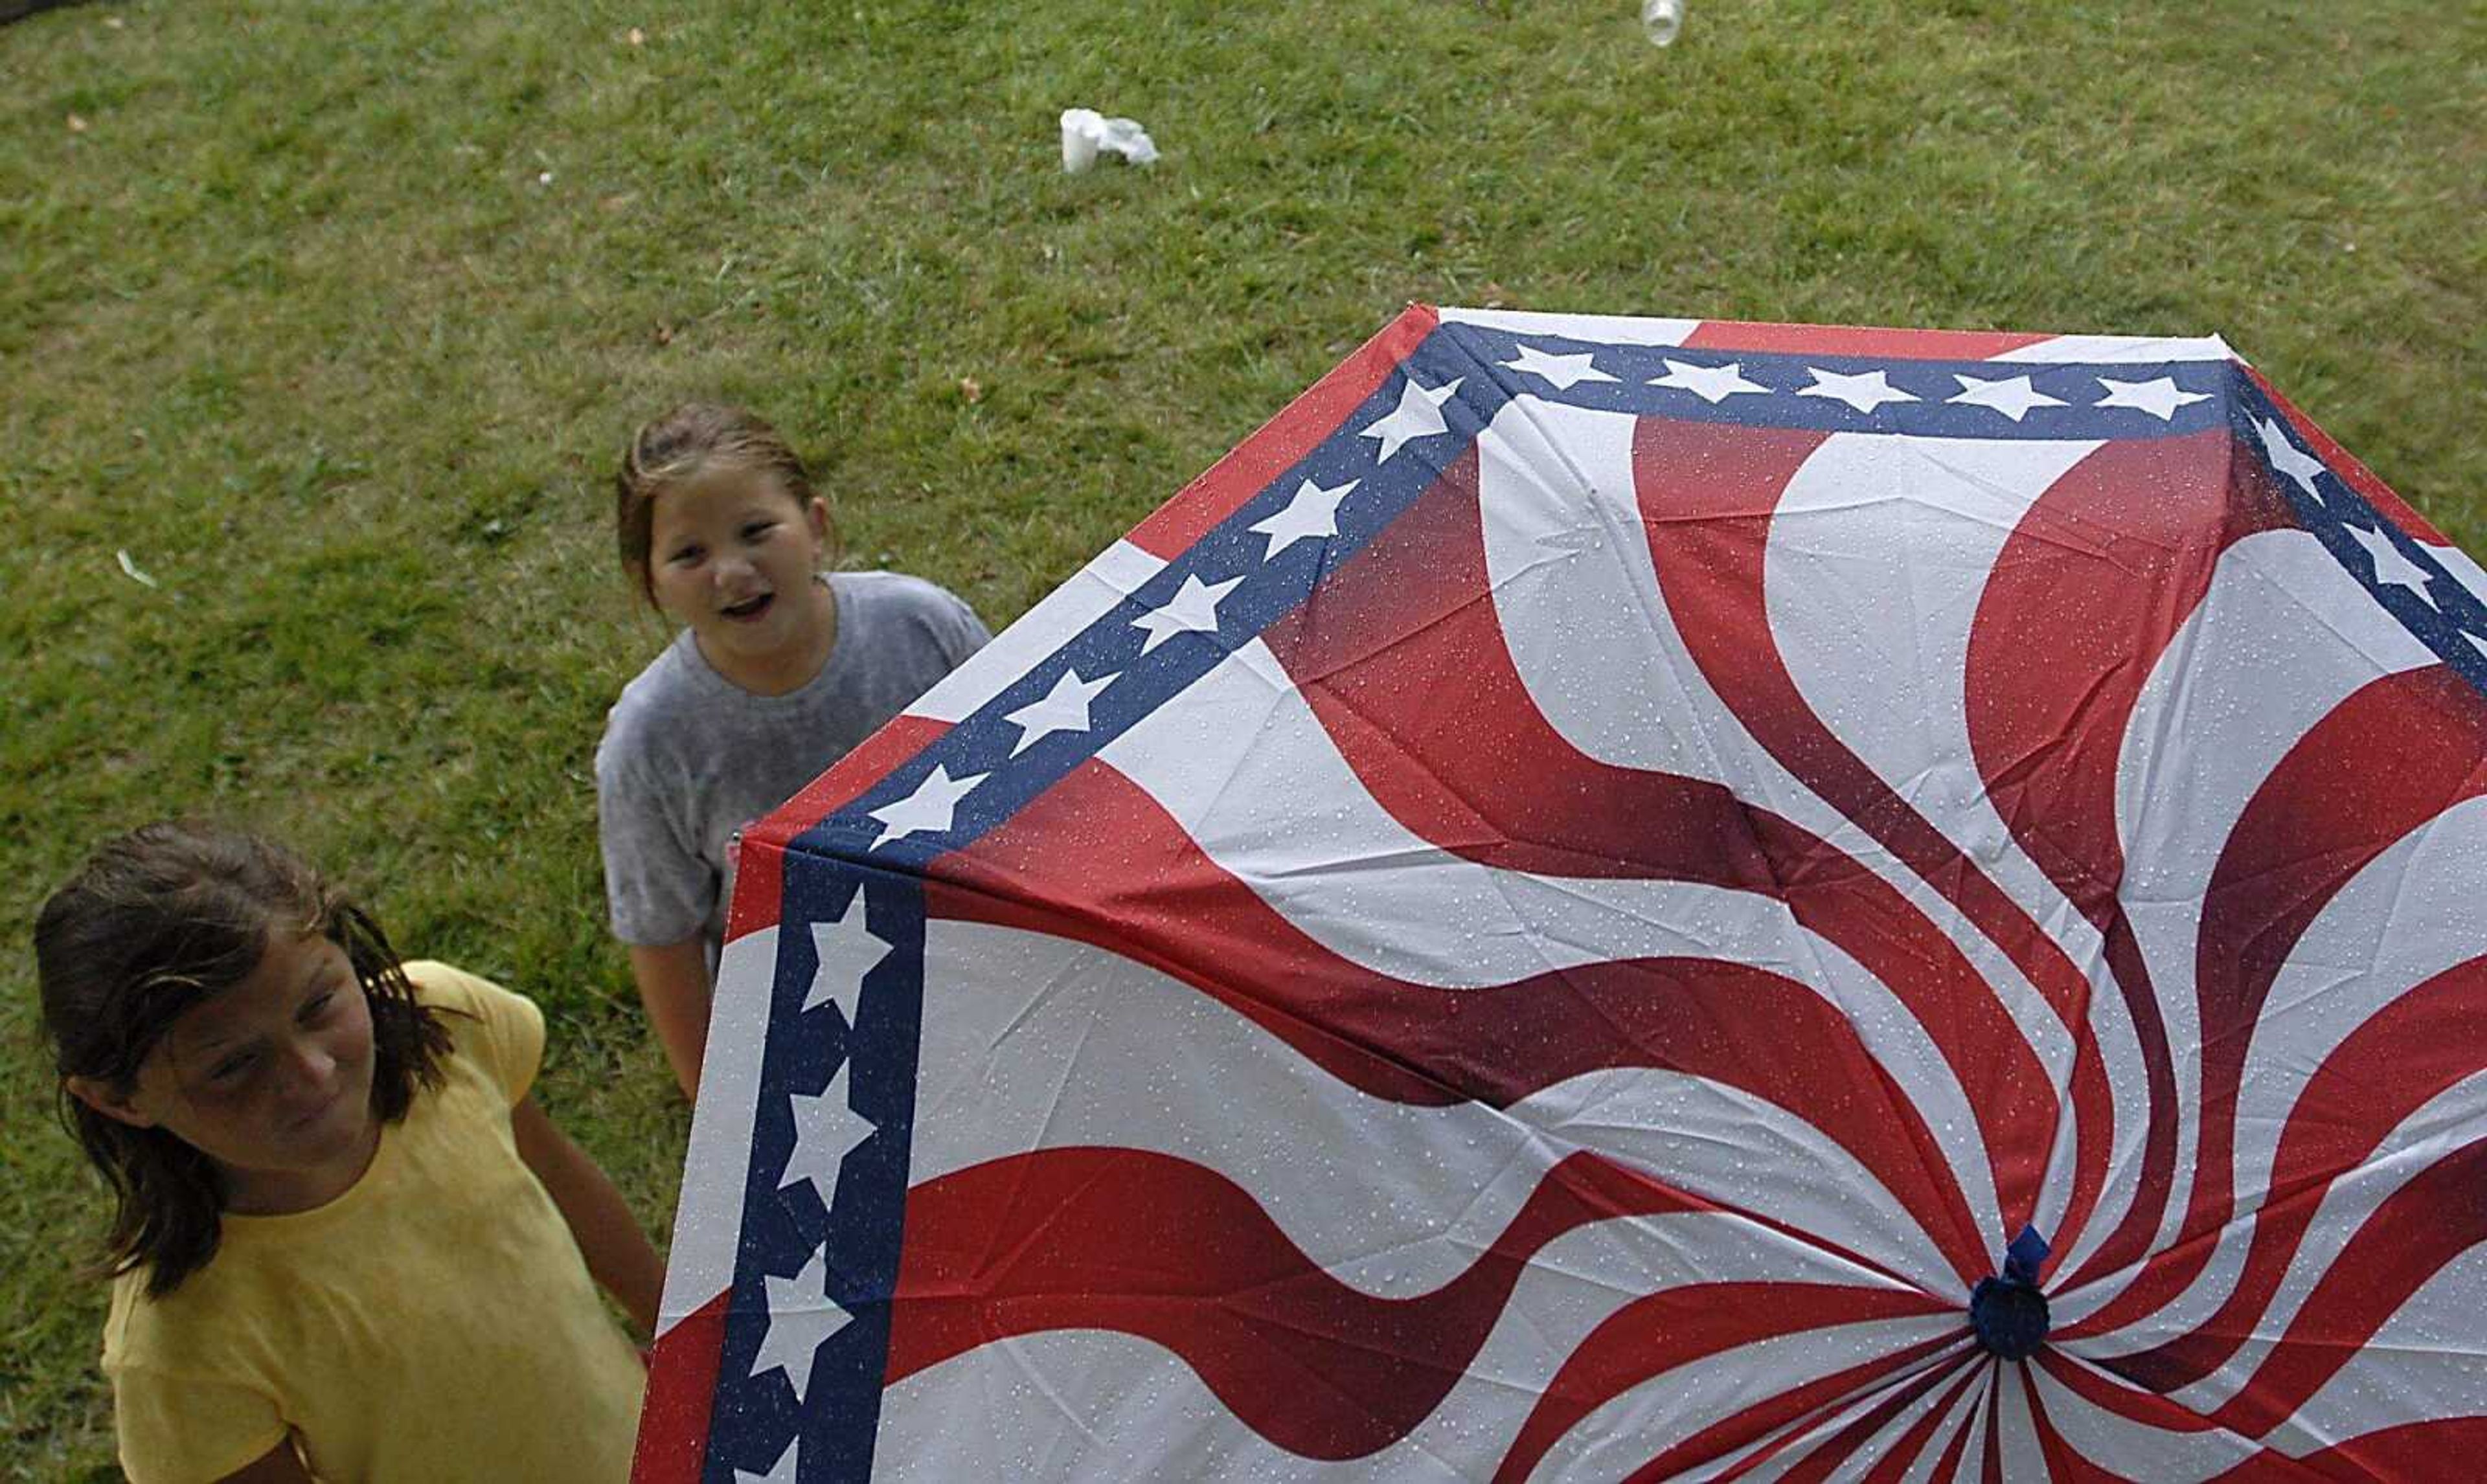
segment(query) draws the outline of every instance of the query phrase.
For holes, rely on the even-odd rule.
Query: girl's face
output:
[[[323,936],[271,933],[256,968],[244,980],[183,1012],[142,1064],[135,1090],[123,1098],[72,1079],[71,1092],[108,1115],[139,1127],[161,1127],[212,1159],[229,1180],[228,1209],[249,1215],[308,1209],[340,1195],[360,1176],[377,1147],[379,1127],[371,1106],[374,1067],[373,1030],[368,1002],[344,949]]]
[[[779,694],[807,681],[824,660],[834,603],[813,576],[827,531],[827,508],[820,501],[800,502],[772,476],[748,470],[721,469],[657,495],[653,512],[648,576],[651,592],[660,609],[691,629],[705,658],[731,681],[762,694]]]

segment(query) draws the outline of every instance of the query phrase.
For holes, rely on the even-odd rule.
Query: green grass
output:
[[[2487,548],[2487,11],[2430,0],[2154,5],[1698,0],[1677,46],[1649,48],[1627,0],[1404,0],[961,8],[937,4],[174,5],[52,10],[0,30],[0,1470],[41,1479],[109,1477],[109,1409],[92,1366],[102,1296],[69,1276],[98,1201],[48,1114],[25,936],[34,906],[98,835],[180,809],[257,819],[366,890],[404,947],[461,962],[539,996],[557,1029],[543,1095],[663,1231],[686,1125],[602,929],[589,764],[603,707],[663,633],[631,608],[609,555],[603,478],[631,422],[682,394],[719,393],[759,405],[816,458],[854,562],[921,571],[1008,620],[1411,300],[1716,316],[2144,333],[2219,331],[2456,539]],[[1140,117],[1167,153],[1156,169],[1058,173],[1053,115],[1075,103]]]

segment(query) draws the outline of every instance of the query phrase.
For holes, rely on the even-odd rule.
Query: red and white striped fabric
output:
[[[636,1476],[645,1484],[866,1478],[2151,1478],[2442,1476],[2487,1421],[2487,578],[2217,342],[1948,334],[1412,309],[744,842]]]

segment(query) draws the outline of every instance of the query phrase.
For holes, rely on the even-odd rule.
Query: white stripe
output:
[[[2082,364],[2241,361],[2234,351],[2219,337],[2176,338],[2066,335],[2055,337],[2000,353],[1989,359],[1999,362]]]
[[[882,1393],[872,1476],[894,1484],[955,1484],[963,1480],[1066,1481],[1099,1484],[1180,1478],[1201,1484],[1234,1481],[1397,1478],[1414,1484],[1451,1484],[1491,1473],[1495,1455],[1479,1443],[1485,1427],[1473,1424],[1446,1460],[1424,1430],[1375,1455],[1340,1463],[1303,1458],[1265,1440],[1230,1413],[1195,1373],[1170,1352],[1134,1336],[1105,1331],[1055,1331],[993,1341],[897,1383]],[[1496,1390],[1463,1380],[1452,1397],[1469,1407],[1498,1401]],[[1500,1438],[1518,1430],[1507,1402],[1491,1417]]]
[[[2487,1415],[2487,1353],[2482,1353],[2479,1315],[2487,1310],[2487,1246],[2470,1248],[2430,1278],[2299,1411],[2265,1436],[2268,1443],[2298,1458],[2340,1442],[2414,1421]]]
[[[2027,1367],[2048,1418],[2074,1452],[2110,1475],[2149,1479],[2155,1484],[2187,1484],[2213,1478],[2254,1457],[2260,1450],[2252,1441],[2222,1431],[2190,1432],[2152,1426],[2098,1406],[2035,1365]],[[2101,1371],[2101,1379],[2119,1391],[2147,1396],[2119,1379]]]
[[[2389,1003],[2445,971],[2487,952],[2487,799],[2474,797],[2445,811],[2383,853],[2357,874],[2306,929],[2277,977],[2253,1032],[2237,1115],[2237,1195],[2241,1206],[2256,1203],[2267,1191],[2284,1124],[2313,1074],[2348,1036]],[[2470,1037],[2482,1067],[2487,1069],[2487,1042],[2446,1021],[2445,1033]]]
[[[660,1335],[731,1286],[739,1242],[744,1180],[753,1152],[753,1133],[780,929],[774,924],[725,943],[718,966],[697,1103],[694,1111],[657,1327]]]
[[[1945,1360],[1946,1373],[1926,1393],[1905,1407],[1863,1443],[1853,1459],[1843,1462],[1831,1476],[1832,1484],[1855,1484],[1898,1446],[1909,1430],[1943,1403],[1943,1399],[1958,1382],[1957,1371],[1963,1364],[1957,1359]],[[1937,1424],[1904,1474],[1904,1481],[1921,1481],[1931,1475],[1944,1440],[1958,1428],[1957,1413],[1978,1389],[1973,1383],[1944,1410],[1949,1420]],[[1983,1353],[1972,1352],[1967,1363],[1972,1367],[1984,1362]]]
[[[1983,1478],[1983,1459],[1988,1428],[1988,1399],[2004,1380],[2003,1369],[1999,1362],[1990,1362],[1984,1366],[1984,1378],[1972,1387],[1965,1402],[1967,1410],[1966,1443],[1954,1467],[1952,1477],[1956,1484],[1980,1484]]]
[[[1715,959],[1765,969],[1805,985],[1837,1008],[1920,1113],[1954,1171],[1973,1215],[1996,1210],[1992,1175],[1965,1092],[1924,1028],[1881,981],[1833,943],[1801,926],[1784,903],[1761,894],[1683,882],[1548,876],[1485,867],[1436,847],[1407,830],[1373,801],[1269,652],[1253,641],[1187,690],[1184,704],[1160,708],[1111,743],[1101,756],[1150,794],[1216,863],[1329,951],[1379,974],[1448,989],[1501,985],[1585,965],[1657,956]]]
[[[1922,1394],[1901,1408],[1831,1468],[1827,1477],[1832,1484],[1858,1479],[1879,1463],[1906,1430],[1933,1409],[1968,1360],[1982,1354],[1965,1329],[1958,1345],[1917,1361],[1828,1411],[1803,1417],[1726,1458],[1687,1474],[1688,1481],[1715,1477],[1736,1467],[1739,1461],[1769,1448],[1778,1449],[1771,1458],[1738,1476],[1761,1483],[1781,1477],[1801,1465],[1849,1426],[1933,1370],[1944,1374]]]
[[[1789,481],[1771,522],[1765,591],[1769,621],[1791,678],[1811,708],[1888,787],[2002,884],[2041,921],[2061,908],[2062,897],[2023,854],[1988,797],[1974,758],[1967,720],[1967,674],[1972,624],[1996,560],[2036,501],[2098,445],[2093,442],[1930,440],[1837,434],[1826,440]]]
[[[1805,1123],[1751,1096],[1679,1074],[1617,1068],[1576,1077],[1500,1111],[1474,1102],[1416,1108],[1364,1095],[1306,1061],[1290,1046],[1204,993],[1096,948],[1006,928],[937,920],[927,922],[926,993],[910,1179],[917,1182],[1044,1147],[1121,1146],[1179,1157],[1222,1174],[1251,1195],[1293,1243],[1346,1283],[1387,1298],[1428,1293],[1469,1269],[1558,1161],[1584,1147],[1655,1172],[1673,1186],[1799,1223],[1816,1239],[1856,1251],[1942,1293],[1957,1282],[1912,1215],[1841,1147]],[[1876,1282],[1864,1271],[1824,1256],[1812,1268],[1831,1281]]]
[[[1902,866],[1791,775],[1751,739],[1711,688],[1683,642],[1659,586],[1648,544],[1669,535],[1644,526],[1633,468],[1634,419],[1516,398],[1480,439],[1479,489],[1491,589],[1501,629],[1525,689],[1550,725],[1580,753],[1607,764],[1675,774],[1725,786],[1851,853],[1946,937],[1992,990],[2059,1090],[2070,1081],[2073,1042],[2056,1015],[2015,964],[1930,884]],[[2101,1043],[2122,1107],[2141,1088],[2138,1044],[2095,953],[2087,963]],[[2046,1181],[2035,1221],[2051,1233],[2060,1220],[2079,1150],[2072,1108],[2064,1104],[2054,1147],[2060,1177]],[[2095,934],[2054,896],[2050,918],[2067,933]]]
[[[1557,1369],[1598,1325],[1639,1297],[1691,1284],[1763,1280],[1787,1275],[1784,1241],[1734,1217],[1674,1215],[1604,1224],[1568,1234],[1524,1270],[1477,1356],[1429,1415],[1399,1442],[1362,1458],[1327,1462],[1294,1454],[1262,1438],[1230,1412],[1184,1362],[1155,1343],[1109,1331],[1054,1331],[985,1344],[907,1379],[883,1392],[875,1473],[893,1479],[949,1482],[973,1479],[1475,1479],[1490,1476]],[[1832,1370],[1958,1324],[1958,1319],[1941,1317],[1841,1328]],[[1672,1374],[1735,1369],[1774,1390],[1802,1378],[1756,1368],[1731,1351]],[[1664,1446],[1653,1433],[1649,1454]]]
[[[1812,709],[1884,783],[1972,860],[2080,963],[2096,964],[2102,948],[2096,932],[2023,850],[1989,798],[1972,751],[1968,723],[1967,674],[1973,620],[1996,561],[2035,502],[2099,445],[2093,442],[1928,440],[1841,434],[1828,439],[1790,480],[1772,523],[1765,576],[1769,620],[1792,679]]]
[[[1165,565],[1162,560],[1124,539],[1116,541],[915,701],[905,714],[953,723],[964,721],[1137,591]]]
[[[2100,445],[2094,442],[1928,440],[1877,435],[1833,435],[1791,477],[1774,513],[1766,560],[1765,594],[1769,622],[1791,679],[1811,709],[1886,786],[1956,846],[2043,931],[2085,978],[2117,1109],[2134,1107],[2143,1083],[2125,1005],[2108,968],[2101,935],[2024,849],[1991,801],[1973,751],[1968,724],[1968,672],[1972,630],[1996,561],[2035,502]],[[2061,1109],[2051,1171],[2033,1221],[2043,1232],[2055,1232],[2071,1195],[2079,1148],[2070,1104]],[[2053,1012],[2026,1003],[2014,1007],[2016,1022],[2054,1030]],[[1871,859],[1887,853],[1860,840],[1855,853]]]
[[[2329,1274],[2348,1245],[2385,1202],[2442,1159],[2487,1137],[2487,1071],[2454,1085],[2424,1104],[2395,1129],[2383,1146],[2389,1151],[2333,1182],[2270,1305],[2256,1317],[2256,1334],[2279,1335],[2294,1322],[2318,1284]],[[2223,1404],[2234,1394],[2237,1378],[2230,1368],[2176,1394],[2205,1407]],[[2241,1358],[2260,1354],[2259,1344],[2249,1346]]]
[[[1902,1484],[1931,1484],[1951,1437],[1980,1429],[1985,1396],[1998,1367],[1988,1360],[1977,1367],[1979,1374],[1945,1412],[1944,1417],[1932,1434],[1903,1478]],[[1961,1459],[1955,1464],[1953,1478],[1979,1478],[1979,1472],[1970,1464],[1979,1456],[1975,1446],[1965,1446]]]
[[[1652,563],[1632,458],[1636,419],[1519,397],[1509,401],[1477,441],[1479,499],[1489,584],[1500,628],[1519,673],[1545,718],[1576,750],[1609,765],[1689,776],[1735,786],[1748,779],[1741,760],[1759,750],[1719,701],[1677,634]]]
[[[2122,991],[2102,964],[2082,965],[2090,985],[2087,1012],[2106,1086],[2106,1126],[2097,1133],[2109,1151],[2106,1155],[2082,1149],[2078,1140],[2077,1112],[2067,1089],[2059,1113],[2057,1136],[2044,1182],[2038,1218],[2032,1222],[2056,1249],[2051,1274],[2070,1275],[2077,1252],[2063,1242],[2061,1225],[2084,1157],[2110,1164],[2084,1224],[2084,1238],[2078,1247],[2093,1247],[2124,1219],[2136,1196],[2135,1181],[2116,1179],[2110,1159],[2120,1138],[2129,1138],[2138,1148],[2138,1129],[2147,1125],[2147,1079],[2138,1032]]]
[[[2120,841],[2128,859],[2125,889],[2137,909],[2174,893],[2194,911],[2244,806],[2285,752],[2354,691],[2382,676],[2435,663],[2437,657],[2390,618],[2309,534],[2292,529],[2260,533],[2233,543],[2222,555],[2203,599],[2170,642],[2138,697],[2119,761],[2117,808]]]
[[[1705,322],[1700,320],[1547,313],[1452,307],[1439,309],[1439,321],[1446,324],[1468,324],[1523,335],[1557,336],[1592,343],[1647,345],[1678,345]]]
[[[1998,1365],[1994,1383],[1998,1394],[1995,1421],[2002,1477],[2013,1481],[2052,1479],[2029,1408],[2028,1393],[2023,1380],[2024,1364]]]
[[[1531,1478],[1619,1479],[1674,1444],[1773,1394],[1787,1391],[1853,1366],[1871,1357],[1957,1333],[1962,1321],[1954,1314],[1911,1320],[1888,1320],[1787,1333],[1737,1348],[1644,1382],[1596,1410],[1566,1435]]]

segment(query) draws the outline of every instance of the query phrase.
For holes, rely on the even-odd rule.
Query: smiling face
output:
[[[826,508],[820,500],[801,501],[767,473],[725,465],[665,490],[655,499],[646,580],[649,592],[659,608],[690,628],[708,663],[736,684],[760,694],[781,694],[809,680],[825,659],[834,637],[834,600],[814,575],[827,529]]]
[[[227,1210],[262,1214],[308,1209],[340,1195],[359,1177],[377,1147],[379,1123],[373,1110],[374,1044],[369,1003],[344,949],[323,936],[270,934],[256,967],[244,979],[183,1011],[141,1064],[135,1086],[125,1093],[71,1078],[70,1092],[107,1115],[136,1127],[160,1127],[209,1157],[228,1179]]]

